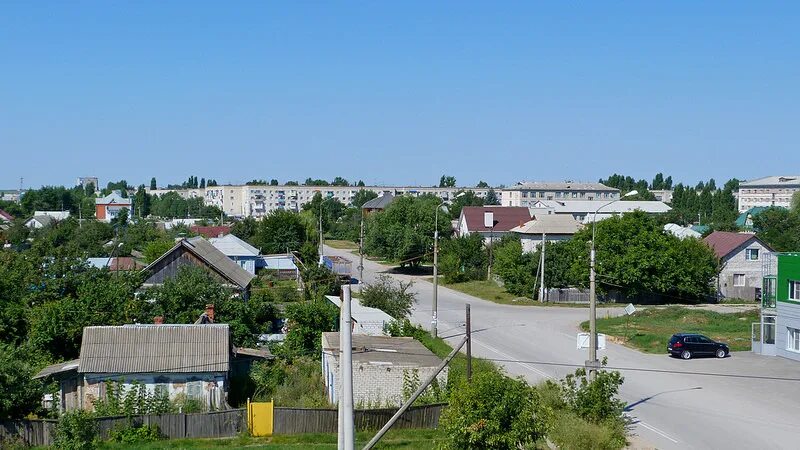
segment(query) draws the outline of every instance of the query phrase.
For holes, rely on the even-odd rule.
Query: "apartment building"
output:
[[[791,208],[791,201],[794,193],[800,191],[800,175],[795,176],[770,176],[740,183],[738,194],[738,211],[741,213],[749,210],[754,207],[766,207],[775,206],[787,208]]]
[[[450,188],[403,186],[309,186],[281,185],[277,186],[267,185],[222,185],[198,189],[185,189],[177,190],[161,189],[148,191],[152,195],[162,195],[168,192],[176,192],[183,198],[203,198],[205,204],[219,207],[226,215],[234,217],[262,217],[274,210],[282,210],[299,211],[319,193],[324,198],[334,198],[349,206],[356,194],[361,190],[370,190],[380,194],[405,195],[418,196],[431,193],[449,203],[461,190],[472,190],[478,197],[485,198],[488,193],[489,188],[450,187]]]
[[[506,206],[518,206],[529,207],[541,200],[558,201],[564,201],[581,200],[585,201],[600,200],[612,201],[618,199],[620,194],[618,189],[612,188],[599,183],[567,182],[520,182],[513,186],[501,190],[501,205]]]

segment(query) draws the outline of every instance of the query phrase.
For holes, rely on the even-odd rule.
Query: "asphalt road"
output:
[[[620,395],[628,404],[627,414],[634,421],[632,447],[668,449],[797,449],[800,424],[800,382],[770,379],[783,378],[800,379],[800,364],[782,358],[761,356],[746,352],[737,352],[725,359],[707,358],[685,361],[662,355],[649,355],[610,342],[606,349],[599,352],[599,358],[606,356],[610,367],[620,368],[625,378]],[[559,379],[587,360],[587,350],[576,349],[577,324],[588,318],[588,308],[541,307],[496,304],[439,286],[439,335],[456,344],[464,334],[464,304],[471,303],[473,335],[473,352],[475,356],[495,360],[511,375],[520,375],[534,384],[548,378]],[[396,279],[413,280],[418,303],[412,315],[412,321],[430,329],[433,285],[420,277],[391,274]],[[389,267],[365,260],[364,281],[369,283],[379,274],[389,272]],[[347,251],[326,248],[326,254],[338,254],[354,261],[353,268],[358,265],[358,257]],[[621,313],[620,308],[598,309],[598,316]]]

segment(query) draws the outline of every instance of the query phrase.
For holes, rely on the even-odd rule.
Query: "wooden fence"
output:
[[[338,429],[338,413],[336,409],[319,409],[287,408],[275,407],[274,412],[274,434],[325,433],[336,433]],[[436,404],[408,408],[392,428],[437,428],[440,416],[446,405],[442,404]],[[355,410],[355,426],[357,431],[380,429],[396,411],[396,409]]]
[[[157,425],[164,436],[171,439],[186,438],[199,438],[232,437],[247,429],[246,412],[244,408],[224,411],[193,414],[171,414],[135,416],[131,418],[123,417],[106,417],[96,419],[100,436],[107,440],[111,431],[117,427],[123,427],[131,423],[135,425]],[[336,433],[338,429],[337,409],[274,408],[273,434],[328,433]],[[53,441],[56,420],[42,419],[0,422],[0,447],[6,442],[18,441],[31,446],[51,446]],[[435,404],[409,408],[395,424],[393,428],[437,428],[440,416],[446,404]],[[394,413],[396,409],[355,410],[355,426],[357,430],[376,430],[382,427]]]

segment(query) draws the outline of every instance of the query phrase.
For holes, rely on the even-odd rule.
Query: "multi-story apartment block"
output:
[[[612,188],[599,183],[568,182],[521,182],[513,186],[503,189],[501,193],[501,206],[520,206],[529,207],[541,200],[569,201],[574,200],[601,200],[610,201],[618,199],[620,194],[618,189]]]
[[[324,198],[334,198],[348,206],[360,190],[370,190],[380,194],[405,195],[418,196],[430,193],[449,203],[461,190],[472,190],[478,197],[485,198],[490,188],[448,187],[449,188],[398,186],[335,186],[263,185],[223,185],[198,189],[185,189],[177,190],[161,189],[148,191],[152,195],[162,195],[168,192],[176,192],[183,198],[203,198],[205,204],[219,207],[226,215],[234,217],[262,217],[274,210],[282,210],[299,211],[319,193]]]
[[[747,211],[754,207],[764,207],[777,206],[787,208],[791,206],[792,197],[794,193],[800,191],[800,176],[770,176],[740,183],[738,194],[738,209],[740,213]]]
[[[85,189],[89,185],[93,186],[94,190],[96,191],[100,190],[98,177],[78,177],[76,186],[80,186]]]

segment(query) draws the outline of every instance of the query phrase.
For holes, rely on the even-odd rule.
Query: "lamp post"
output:
[[[322,194],[320,192],[321,201],[319,207],[320,208],[319,213],[319,226],[320,248],[320,257],[319,264],[322,265],[324,264],[324,246],[323,223],[323,219],[322,221],[323,213],[323,203],[329,200],[334,197],[322,198]]]
[[[589,370],[589,377],[592,381],[595,377],[598,364],[597,353],[596,307],[596,282],[595,259],[596,216],[601,209],[614,203],[621,200],[623,198],[637,195],[638,191],[634,190],[625,194],[621,197],[610,202],[603,204],[594,211],[592,222],[592,234],[590,254],[590,330],[589,353],[589,358],[586,362],[586,366]]]
[[[437,320],[438,304],[438,242],[439,238],[438,225],[438,213],[440,208],[445,204],[446,200],[444,198],[437,206],[435,212],[435,222],[434,245],[433,279],[432,315],[431,335],[436,338],[438,334],[437,326],[438,318]],[[464,195],[466,193],[462,192],[453,197],[455,199]]]

